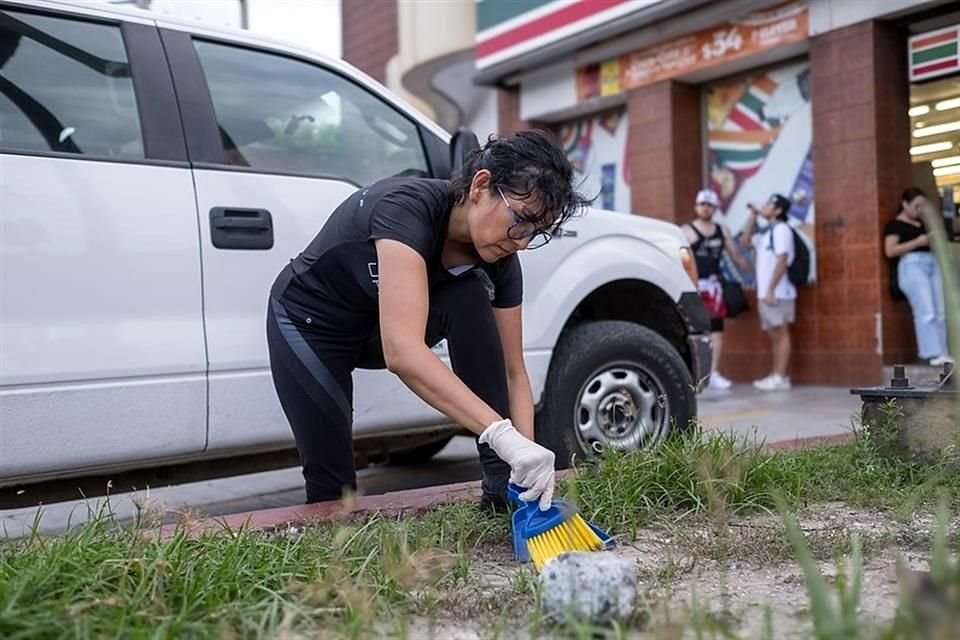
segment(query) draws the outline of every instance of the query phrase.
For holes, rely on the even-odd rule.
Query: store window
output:
[[[720,220],[738,237],[749,215],[748,203],[761,205],[775,192],[792,199],[789,221],[810,249],[812,266],[816,264],[814,252],[814,190],[812,152],[812,127],[809,62],[803,61],[754,72],[709,84],[704,89],[704,109],[707,121],[706,166],[710,186],[720,197]],[[739,273],[733,262],[725,258],[723,267],[727,277],[751,284],[751,274]]]
[[[575,167],[580,192],[597,197],[592,206],[603,209],[624,212],[631,212],[631,198],[629,172],[626,153],[627,127],[627,114],[624,109],[609,112],[567,122],[559,126],[556,132],[564,146],[567,156]]]
[[[911,158],[913,165],[912,182],[928,194],[938,194],[938,198],[932,198],[935,205],[939,205],[945,218],[955,218],[960,199],[960,72],[921,83],[911,84],[909,114],[911,126]]]

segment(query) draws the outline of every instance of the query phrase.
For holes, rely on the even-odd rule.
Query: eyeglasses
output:
[[[512,215],[515,221],[507,230],[507,236],[514,240],[522,240],[532,238],[525,249],[529,250],[541,248],[551,241],[552,233],[538,228],[536,224],[517,213],[509,203],[499,186],[498,190],[508,210]]]

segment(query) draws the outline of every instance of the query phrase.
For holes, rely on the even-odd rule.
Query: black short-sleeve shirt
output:
[[[887,223],[884,229],[884,237],[891,235],[897,236],[899,244],[911,241],[927,232],[922,222],[917,226],[911,224],[898,219],[894,219]],[[918,247],[912,251],[929,252],[931,248],[927,247]]]
[[[376,312],[379,269],[374,243],[378,239],[392,239],[411,247],[425,260],[430,287],[454,277],[473,277],[478,274],[453,275],[442,266],[441,259],[452,203],[448,180],[398,177],[384,179],[351,195],[336,209],[311,243],[291,263],[275,284],[272,295],[293,303],[303,310],[348,322],[348,316]],[[513,308],[522,302],[522,273],[518,257],[514,254],[491,264],[479,263],[474,269],[483,271],[492,305],[499,308]]]

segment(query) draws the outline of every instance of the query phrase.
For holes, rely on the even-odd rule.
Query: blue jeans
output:
[[[946,331],[944,296],[940,271],[934,256],[931,252],[915,252],[906,253],[900,258],[898,266],[898,277],[899,285],[911,305],[914,322],[919,355],[920,359],[929,359],[948,354]]]

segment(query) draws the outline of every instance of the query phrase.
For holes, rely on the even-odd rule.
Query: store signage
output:
[[[909,43],[909,66],[911,83],[960,72],[960,25],[955,25],[950,27],[917,35],[910,38]]]
[[[712,27],[676,38],[653,47],[624,54],[597,64],[588,65],[577,70],[576,75],[577,92],[580,100],[601,96],[614,95],[623,91],[724,63],[787,44],[806,40],[808,36],[808,18],[806,2],[793,1],[772,8],[752,13],[742,19],[719,24]]]
[[[656,5],[665,0],[476,0],[477,32],[475,38],[475,53],[477,68],[483,69],[502,62],[516,58],[575,35]]]

